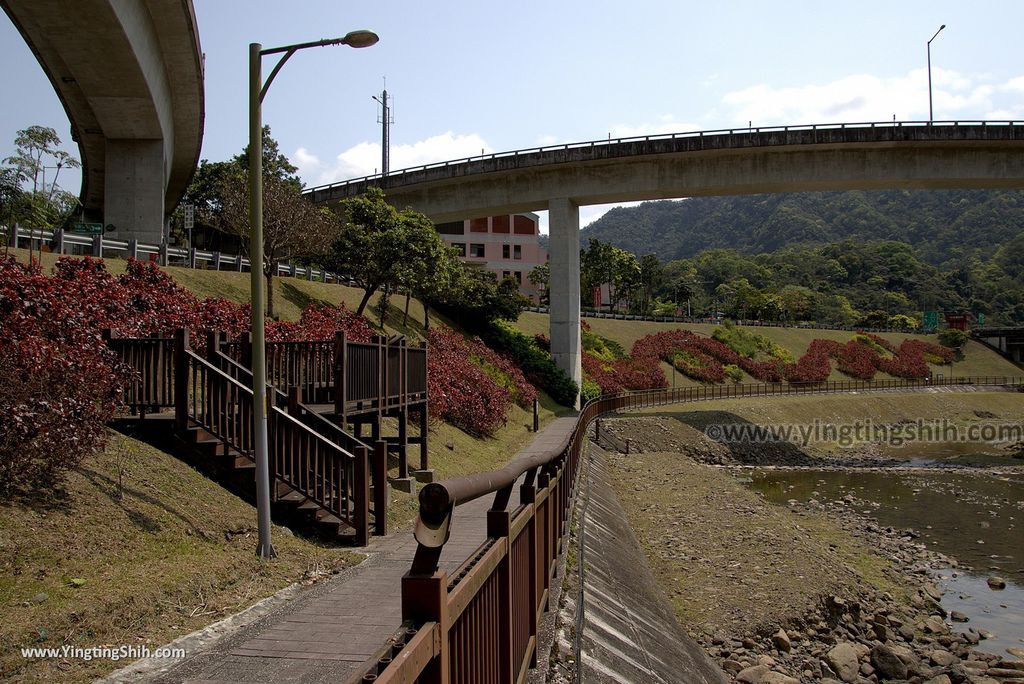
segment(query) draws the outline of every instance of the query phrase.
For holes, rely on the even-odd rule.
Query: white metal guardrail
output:
[[[123,257],[154,261],[163,266],[203,267],[215,270],[249,271],[251,265],[249,259],[240,255],[170,246],[166,244],[156,245],[141,243],[135,240],[118,240],[99,235],[84,235],[58,229],[53,231],[36,228],[27,228],[16,224],[12,227],[0,226],[0,241],[13,247],[34,247],[49,246],[52,252],[61,255],[70,254],[94,256],[98,258],[109,257]],[[278,263],[276,275],[304,278],[310,280],[351,283],[326,270],[300,266],[289,263]]]

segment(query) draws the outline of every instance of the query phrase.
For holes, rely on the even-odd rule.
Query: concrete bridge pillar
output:
[[[580,246],[578,205],[568,198],[549,199],[550,309],[550,336],[552,356],[557,366],[566,371],[579,387],[582,381],[580,317]]]
[[[147,244],[159,244],[162,239],[162,231],[164,219],[166,176],[163,140],[108,139],[106,143],[106,154],[104,223],[114,225],[116,237],[130,237]]]

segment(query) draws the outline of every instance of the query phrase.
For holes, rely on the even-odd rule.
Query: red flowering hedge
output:
[[[106,439],[105,424],[121,406],[121,388],[130,378],[129,370],[107,348],[93,322],[95,316],[107,316],[121,304],[101,301],[105,281],[101,273],[83,268],[82,288],[73,278],[44,276],[37,266],[25,266],[10,258],[0,260],[0,411],[5,426],[0,431],[0,497],[54,484],[58,475],[103,447]]]
[[[472,360],[476,345],[446,325],[438,325],[431,328],[429,336],[430,352],[428,356],[428,392],[430,413],[434,418],[446,421],[473,435],[488,436],[505,424],[507,411],[512,401],[512,393],[500,385]]]
[[[169,335],[182,326],[189,329],[195,346],[202,348],[208,330],[224,330],[234,337],[249,329],[250,309],[219,298],[200,300],[151,263],[129,260],[125,274],[114,277],[100,260],[67,258],[58,259],[52,276],[44,274],[37,265],[27,266],[9,258],[0,260],[0,411],[5,418],[4,430],[0,432],[0,496],[54,482],[57,475],[105,446],[105,425],[121,407],[122,388],[131,380],[131,369],[122,365],[102,340],[101,331],[109,328],[116,337],[141,337],[153,334]],[[367,340],[373,333],[366,321],[343,308],[308,306],[298,323],[268,322],[269,339],[327,339],[343,329],[355,340]]]
[[[920,340],[906,339],[898,346],[876,335],[858,332],[854,339],[844,344],[832,340],[816,339],[811,342],[806,353],[794,363],[783,363],[779,360],[759,361],[740,355],[724,343],[684,330],[673,330],[646,336],[635,343],[632,351],[635,359],[648,358],[665,360],[689,377],[704,382],[723,382],[726,378],[725,365],[736,365],[761,382],[820,383],[826,381],[831,372],[831,361],[835,359],[839,372],[856,379],[871,380],[879,370],[896,377],[910,379],[926,378],[929,374],[928,364],[951,363],[955,358],[956,351]]]
[[[588,352],[582,354],[582,368],[585,376],[599,385],[602,394],[615,394],[628,390],[653,389],[667,387],[667,382],[664,372],[655,359],[641,358],[624,358],[608,361]]]

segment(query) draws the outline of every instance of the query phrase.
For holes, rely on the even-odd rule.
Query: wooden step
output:
[[[306,496],[295,490],[290,490],[286,495],[278,494],[277,501],[285,504],[298,506],[308,500]]]

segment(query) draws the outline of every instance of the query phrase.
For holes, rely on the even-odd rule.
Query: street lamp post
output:
[[[263,50],[260,43],[251,43],[249,47],[250,125],[249,129],[250,245],[252,332],[253,411],[256,472],[256,485],[259,541],[256,554],[264,558],[274,558],[276,553],[271,541],[270,496],[270,482],[267,421],[270,408],[266,388],[266,356],[265,349],[263,265],[262,176],[262,118],[261,105],[268,89],[284,64],[296,51],[307,48],[334,45],[346,45],[357,48],[373,46],[379,37],[371,31],[360,30],[351,32],[341,38],[329,39]],[[283,54],[264,83],[262,79],[261,60],[263,55]]]
[[[933,121],[932,89],[931,64],[930,57],[930,44],[946,26],[942,24],[926,45],[927,51],[928,86],[929,96],[929,122]]]

